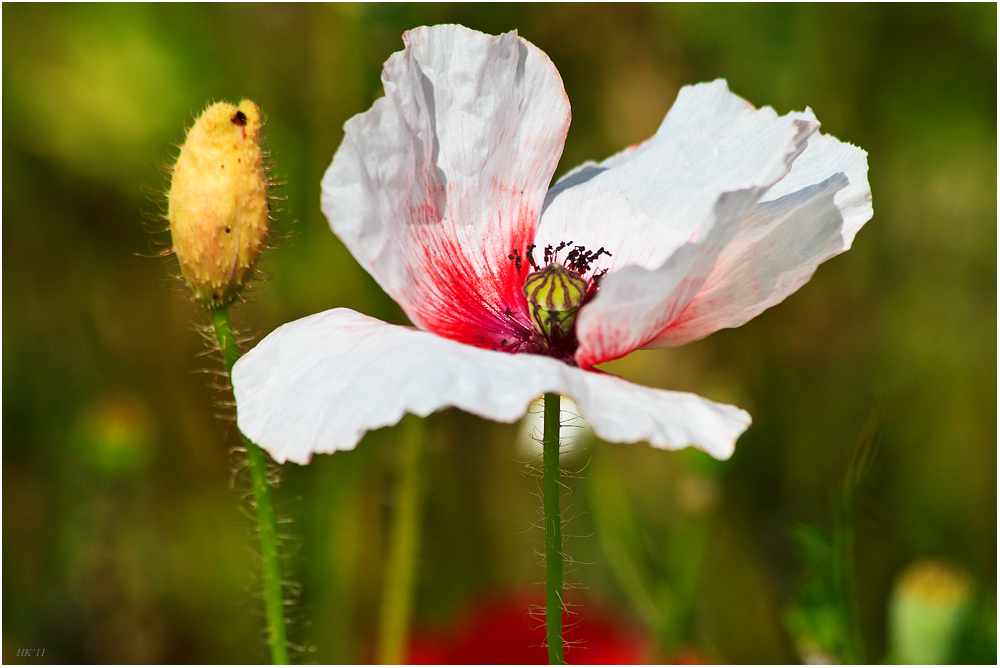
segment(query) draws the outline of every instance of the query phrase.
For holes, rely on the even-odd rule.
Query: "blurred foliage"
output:
[[[871,474],[877,461],[882,439],[882,431],[878,414],[874,412],[863,427],[840,485],[831,491],[830,506],[832,529],[828,532],[803,523],[795,528],[794,535],[803,568],[802,579],[797,598],[786,613],[785,623],[798,649],[801,658],[807,663],[868,663],[866,650],[858,619],[855,535],[857,504],[864,484]]]
[[[289,320],[340,305],[400,323],[405,318],[330,232],[318,208],[320,178],[340,140],[342,123],[381,95],[379,70],[406,28],[455,21],[493,34],[514,29],[548,53],[562,74],[575,115],[557,175],[587,159],[599,159],[654,133],[681,85],[722,77],[747,100],[785,112],[811,106],[827,132],[868,150],[875,213],[850,252],[825,264],[805,288],[748,324],[676,350],[639,351],[605,369],[644,384],[691,391],[747,408],[755,419],[732,460],[718,465],[693,452],[667,453],[642,445],[595,444],[570,488],[578,517],[568,526],[580,600],[656,637],[661,661],[683,646],[722,662],[784,662],[800,658],[782,622],[807,569],[795,551],[792,528],[803,524],[830,535],[829,499],[849,469],[853,443],[874,406],[883,415],[881,455],[853,518],[858,620],[869,660],[885,656],[887,602],[895,575],[918,556],[935,555],[965,567],[980,594],[959,643],[959,659],[996,661],[996,5],[187,5],[5,5],[3,11],[3,661],[14,662],[19,648],[46,648],[45,660],[61,662],[246,662],[265,658],[252,576],[252,545],[230,481],[234,430],[214,418],[205,351],[196,327],[208,317],[184,296],[173,261],[158,259],[147,228],[163,230],[163,193],[184,127],[211,100],[253,98],[264,110],[281,203],[278,248],[267,253],[249,303],[234,310],[237,324],[256,337]],[[447,410],[429,419],[421,554],[415,603],[417,633],[444,632],[490,593],[522,591],[541,598],[535,487],[515,446],[518,430]],[[374,432],[353,452],[317,457],[309,467],[285,467],[278,498],[299,549],[289,567],[303,589],[291,637],[321,663],[371,660],[382,582],[397,430]]]

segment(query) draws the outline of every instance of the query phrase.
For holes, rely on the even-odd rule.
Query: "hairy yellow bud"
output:
[[[550,341],[557,341],[572,334],[576,317],[587,291],[587,283],[576,273],[554,262],[544,269],[530,274],[525,280],[523,291],[528,303],[530,315],[535,329]]]
[[[197,299],[210,306],[225,306],[236,298],[258,258],[268,231],[268,186],[260,143],[261,118],[258,107],[250,100],[242,100],[238,106],[223,102],[208,106],[189,131],[173,171],[168,208],[173,248],[178,258],[183,276]]]

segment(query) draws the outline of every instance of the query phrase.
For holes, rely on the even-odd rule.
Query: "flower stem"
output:
[[[544,395],[543,462],[543,511],[545,534],[546,588],[546,634],[549,664],[564,664],[563,649],[562,618],[563,562],[561,527],[562,521],[560,506],[560,471],[559,462],[560,440],[560,395],[549,393]]]
[[[391,539],[381,613],[378,657],[381,664],[395,665],[403,662],[414,589],[414,575],[419,552],[420,530],[420,462],[425,436],[425,423],[415,416],[407,416],[404,420],[400,442],[399,475],[397,482],[396,509]]]
[[[267,477],[267,461],[263,450],[243,435],[252,482],[252,489],[259,528],[263,564],[265,609],[272,664],[289,664],[288,650],[283,607],[283,590],[276,518]],[[233,366],[240,356],[239,348],[227,307],[212,308],[212,317],[217,339],[224,358],[227,371],[231,375]]]

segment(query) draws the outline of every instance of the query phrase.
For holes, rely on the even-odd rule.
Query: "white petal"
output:
[[[809,280],[820,263],[849,249],[857,232],[872,216],[871,194],[867,178],[868,167],[865,151],[825,135],[813,135],[804,153],[796,160],[790,174],[772,188],[744,221],[735,236],[722,253],[700,291],[680,315],[648,347],[680,345],[703,337],[722,328],[738,327],[768,308],[782,301]]]
[[[307,463],[312,454],[352,449],[367,431],[397,423],[407,411],[423,417],[450,405],[491,420],[512,423],[524,415],[532,401],[546,391],[572,396],[599,438],[615,442],[647,441],[657,447],[673,449],[694,445],[721,459],[731,455],[736,440],[751,422],[748,413],[735,407],[711,402],[696,395],[642,387],[605,373],[582,371],[551,358],[526,354],[513,355],[469,346],[411,328],[390,325],[346,309],[335,309],[290,323],[274,331],[237,363],[232,374],[240,430],[281,462]]]
[[[417,29],[404,34],[405,49],[387,60],[382,77],[385,93],[369,110],[345,123],[345,137],[322,181],[322,207],[333,229],[356,258],[419,327],[472,344],[482,335],[490,346],[511,333],[503,330],[507,308],[523,311],[522,279],[508,256],[515,247],[522,252],[533,237],[546,190],[560,156],[570,119],[569,103],[558,72],[546,55],[513,32],[495,37],[453,25]]]
[[[681,313],[702,286],[716,262],[754,206],[769,188],[786,175],[818,126],[811,111],[778,117],[769,107],[758,110],[728,91],[722,80],[683,89],[657,134],[650,140],[599,165],[592,165],[567,176],[550,193],[538,235],[540,246],[561,235],[593,250],[602,246],[613,255],[598,266],[612,269],[596,298],[582,310],[577,323],[577,362],[585,368],[626,354],[651,342]]]
[[[792,160],[805,146],[805,138],[819,126],[810,110],[779,117],[769,106],[758,110],[728,90],[725,80],[683,87],[655,136],[602,162],[584,164],[562,177],[548,193],[535,242],[541,247],[567,240],[594,250],[603,247],[612,254],[599,265],[611,270],[633,264],[649,268],[659,268],[679,246],[707,235],[719,196],[724,192],[771,185],[787,173]]]

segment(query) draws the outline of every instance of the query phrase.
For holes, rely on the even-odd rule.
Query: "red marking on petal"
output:
[[[495,236],[483,238],[470,249],[461,243],[462,234],[476,233],[471,227],[464,229],[445,212],[447,201],[442,187],[425,189],[425,200],[410,208],[412,242],[419,257],[418,263],[427,278],[422,286],[420,303],[411,306],[424,327],[440,336],[479,347],[500,348],[531,327],[521,286],[531,267],[523,266],[519,272],[508,256],[514,248],[523,255],[527,245],[533,239],[538,216],[537,211],[508,194],[511,210],[496,213]]]
[[[583,369],[590,369],[595,365],[623,357],[653,340],[657,334],[650,335],[645,340],[638,343],[630,339],[635,333],[629,329],[612,324],[608,325],[592,326],[588,331],[585,342],[581,340],[581,344],[574,357],[578,366]]]

